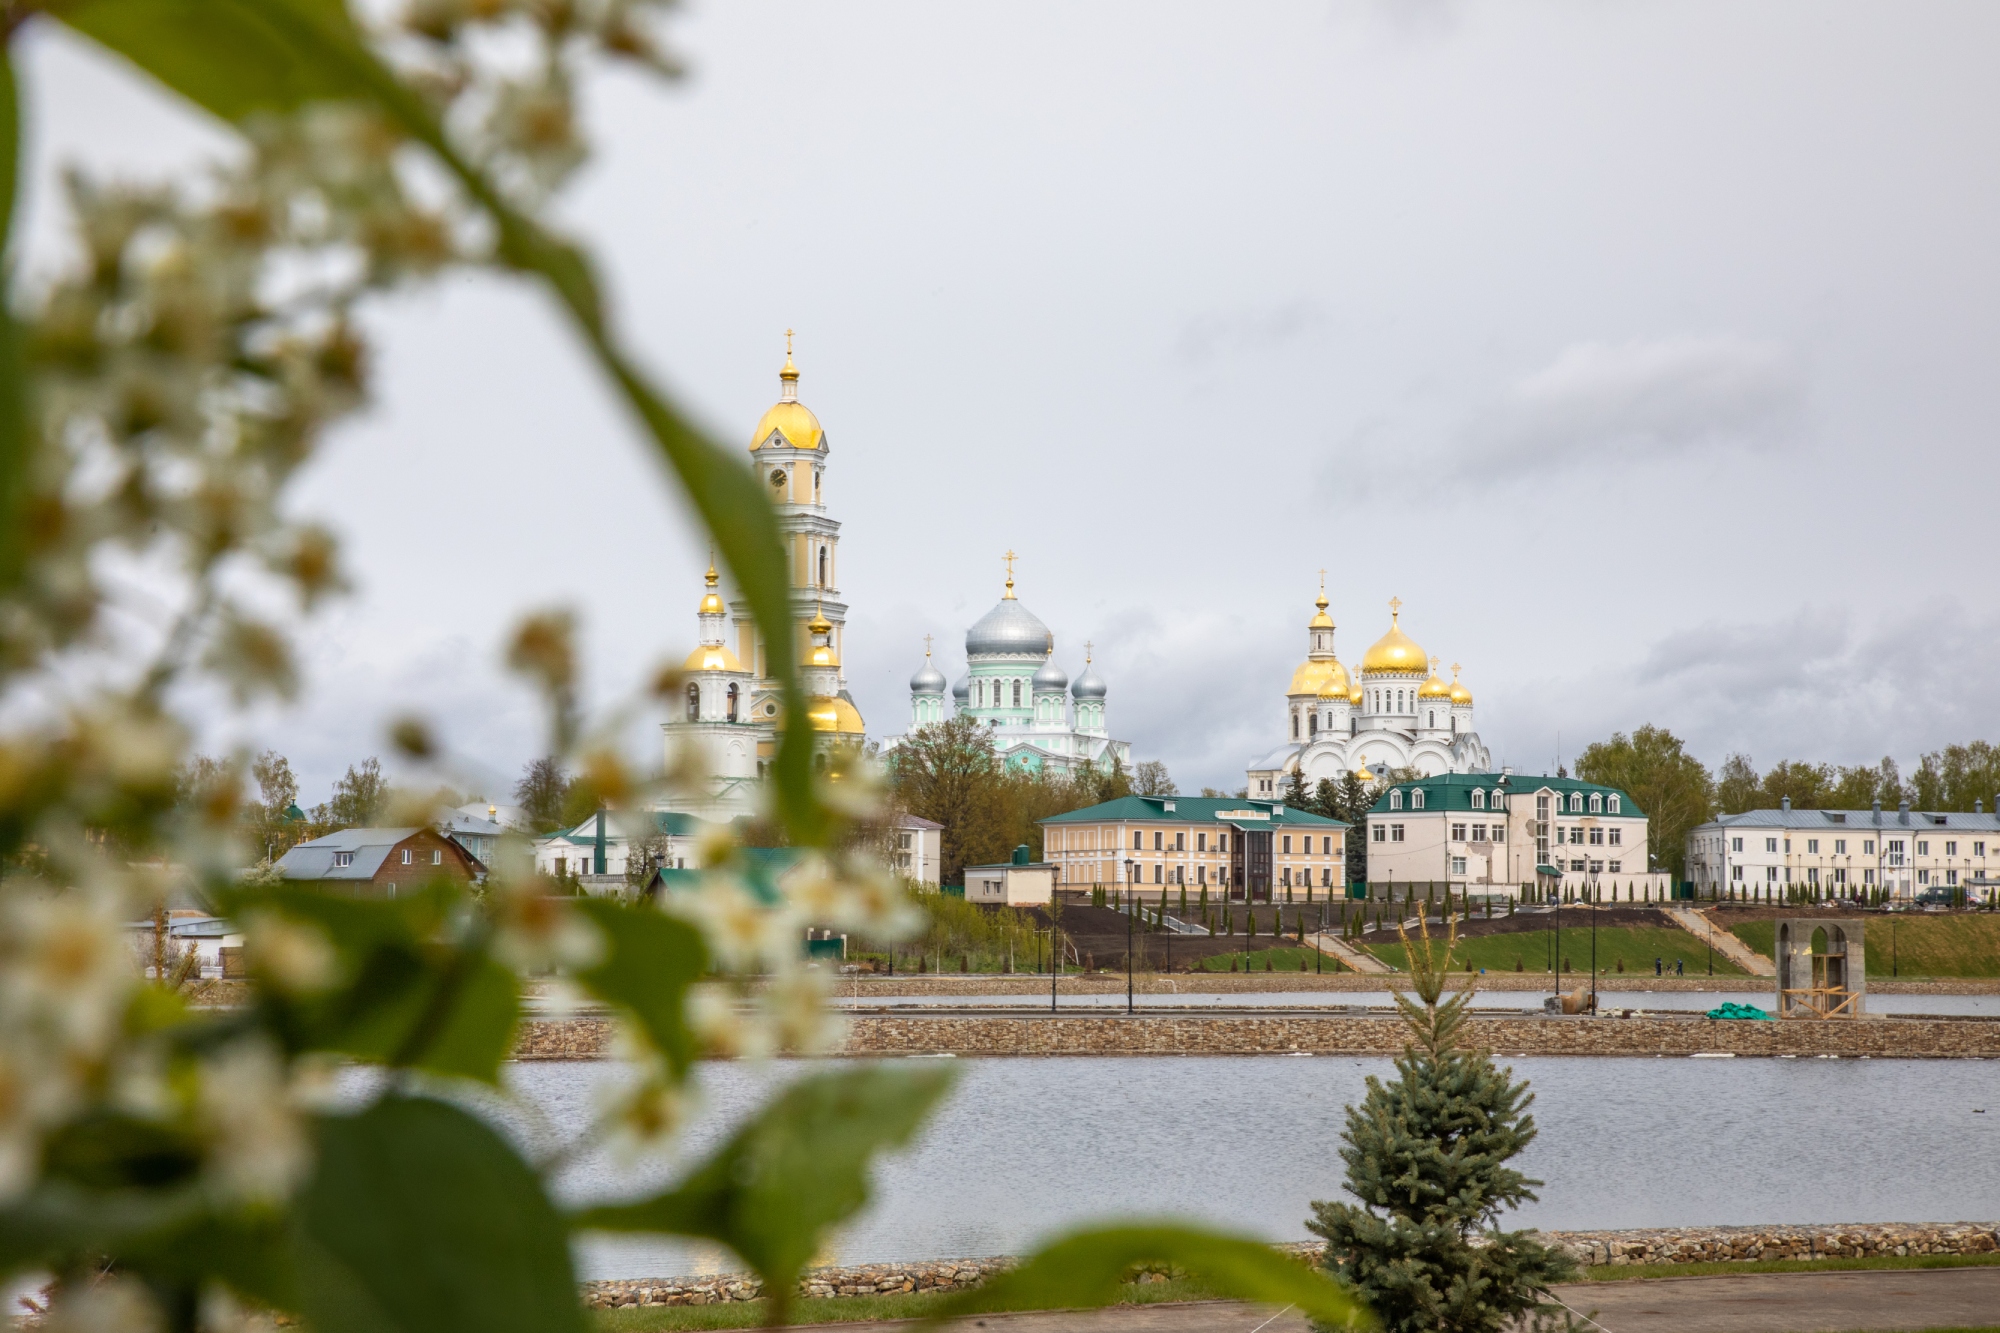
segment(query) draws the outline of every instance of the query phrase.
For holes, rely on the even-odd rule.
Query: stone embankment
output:
[[[1970,1255],[2000,1252],[2000,1233],[1992,1223],[1872,1224],[1793,1227],[1782,1226],[1543,1233],[1587,1266],[1775,1260],[1807,1260],[1895,1255]],[[806,1297],[948,1291],[973,1287],[1016,1261],[1004,1257],[816,1268],[800,1279],[799,1294]],[[709,1276],[598,1281],[584,1284],[585,1304],[598,1308],[638,1305],[696,1305],[752,1300],[763,1294],[758,1279],[738,1273]],[[1317,1243],[1279,1246],[1305,1262],[1317,1262],[1323,1250]]]
[[[853,1016],[841,1054],[858,1057],[909,1055],[1005,1056],[1238,1055],[1268,1054],[1393,1055],[1401,1051],[1407,1033],[1394,1016],[1174,1014],[953,1016]],[[1984,1019],[1921,1017],[1815,1022],[1718,1021],[1686,1016],[1611,1017],[1475,1017],[1468,1022],[1470,1041],[1505,1056],[1695,1056],[1882,1058],[2000,1058],[2000,1022]],[[601,1018],[575,1018],[527,1023],[515,1052],[523,1060],[605,1059],[611,1044],[611,1025]]]
[[[1271,973],[1139,974],[1133,985],[1139,994],[1285,994],[1311,992],[1375,992],[1408,987],[1406,974],[1375,975],[1275,972]],[[834,989],[842,998],[875,999],[949,996],[1048,995],[1051,983],[1045,974],[948,974],[924,976],[841,976]],[[1606,973],[1598,979],[1599,992],[1768,992],[1773,984],[1769,979],[1745,976],[1653,976],[1649,973]],[[1879,994],[2000,994],[2000,978],[1871,979],[1867,990]],[[1478,992],[1550,992],[1556,979],[1549,973],[1490,972],[1476,977]],[[1059,995],[1124,994],[1127,982],[1123,974],[1099,973],[1061,978]],[[1590,984],[1587,973],[1565,973],[1563,989]]]

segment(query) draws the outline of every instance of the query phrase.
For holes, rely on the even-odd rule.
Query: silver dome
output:
[[[911,693],[942,694],[946,687],[946,680],[927,657],[926,662],[909,680]]]
[[[969,702],[970,692],[969,674],[961,676],[952,688],[953,697],[959,704],[963,705]]]
[[[966,633],[966,653],[972,657],[996,655],[1046,657],[1052,649],[1052,635],[1045,625],[1017,600],[1008,598],[1002,600]]]
[[[1032,690],[1038,694],[1048,691],[1060,693],[1066,690],[1069,682],[1066,673],[1051,659],[1036,671],[1032,679]]]
[[[1098,676],[1093,667],[1087,664],[1083,673],[1078,677],[1071,690],[1072,696],[1078,700],[1090,699],[1103,700],[1106,694],[1106,683]]]

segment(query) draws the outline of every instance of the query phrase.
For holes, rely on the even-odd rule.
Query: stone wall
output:
[[[1803,1260],[1886,1255],[1962,1255],[2000,1252],[2000,1232],[1992,1222],[1949,1224],[1846,1224],[1812,1227],[1740,1227],[1544,1233],[1546,1239],[1561,1246],[1586,1265]],[[806,1297],[948,1291],[972,1287],[1016,1261],[1009,1257],[816,1268],[800,1279],[799,1294]],[[698,1277],[585,1282],[585,1303],[598,1309],[630,1305],[695,1305],[755,1299],[763,1293],[760,1281],[740,1273]],[[1317,1242],[1279,1246],[1306,1262],[1317,1262],[1323,1250]],[[1147,1272],[1140,1281],[1159,1277]]]
[[[972,1056],[1321,1054],[1328,1055],[1392,1055],[1401,1051],[1405,1031],[1394,1016],[1233,1016],[1220,1013],[1181,1017],[1157,1014],[1049,1016],[854,1016],[842,1054],[857,1056],[931,1054]],[[1700,1017],[1583,1018],[1525,1017],[1473,1017],[1468,1025],[1471,1040],[1503,1057],[1528,1055],[1685,1056],[1699,1054],[1849,1058],[1936,1057],[2000,1058],[2000,1021],[1961,1018],[1887,1018],[1818,1022],[1715,1021]],[[517,1059],[548,1060],[603,1058],[609,1046],[610,1024],[596,1017],[527,1023],[517,1046]]]

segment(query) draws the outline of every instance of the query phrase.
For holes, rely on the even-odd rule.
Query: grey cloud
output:
[[[1188,366],[1205,366],[1226,356],[1270,352],[1308,335],[1322,322],[1321,310],[1313,301],[1300,299],[1266,307],[1205,311],[1188,320],[1173,342],[1174,359]]]

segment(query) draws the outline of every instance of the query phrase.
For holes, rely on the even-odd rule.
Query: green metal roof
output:
[[[1396,784],[1383,793],[1369,813],[1403,815],[1448,812],[1488,813],[1471,806],[1471,792],[1481,790],[1490,793],[1497,789],[1504,789],[1512,799],[1546,789],[1564,795],[1575,792],[1616,795],[1621,799],[1617,817],[1644,817],[1644,813],[1629,794],[1617,788],[1574,779],[1486,773],[1482,774],[1448,774]],[[1425,804],[1421,810],[1410,809],[1408,792],[1419,788],[1425,792]],[[1404,792],[1403,808],[1392,811],[1388,803],[1391,791]]]
[[[1157,823],[1241,823],[1247,826],[1281,826],[1348,827],[1343,822],[1274,802],[1235,798],[1130,796],[1042,819],[1039,824],[1136,820]]]
[[[778,879],[800,859],[801,853],[797,848],[739,848],[736,853],[744,862],[740,877],[758,900],[766,906],[776,906],[784,900],[777,883]],[[700,890],[710,872],[701,870],[678,869],[662,867],[655,872],[655,882],[671,892]]]

